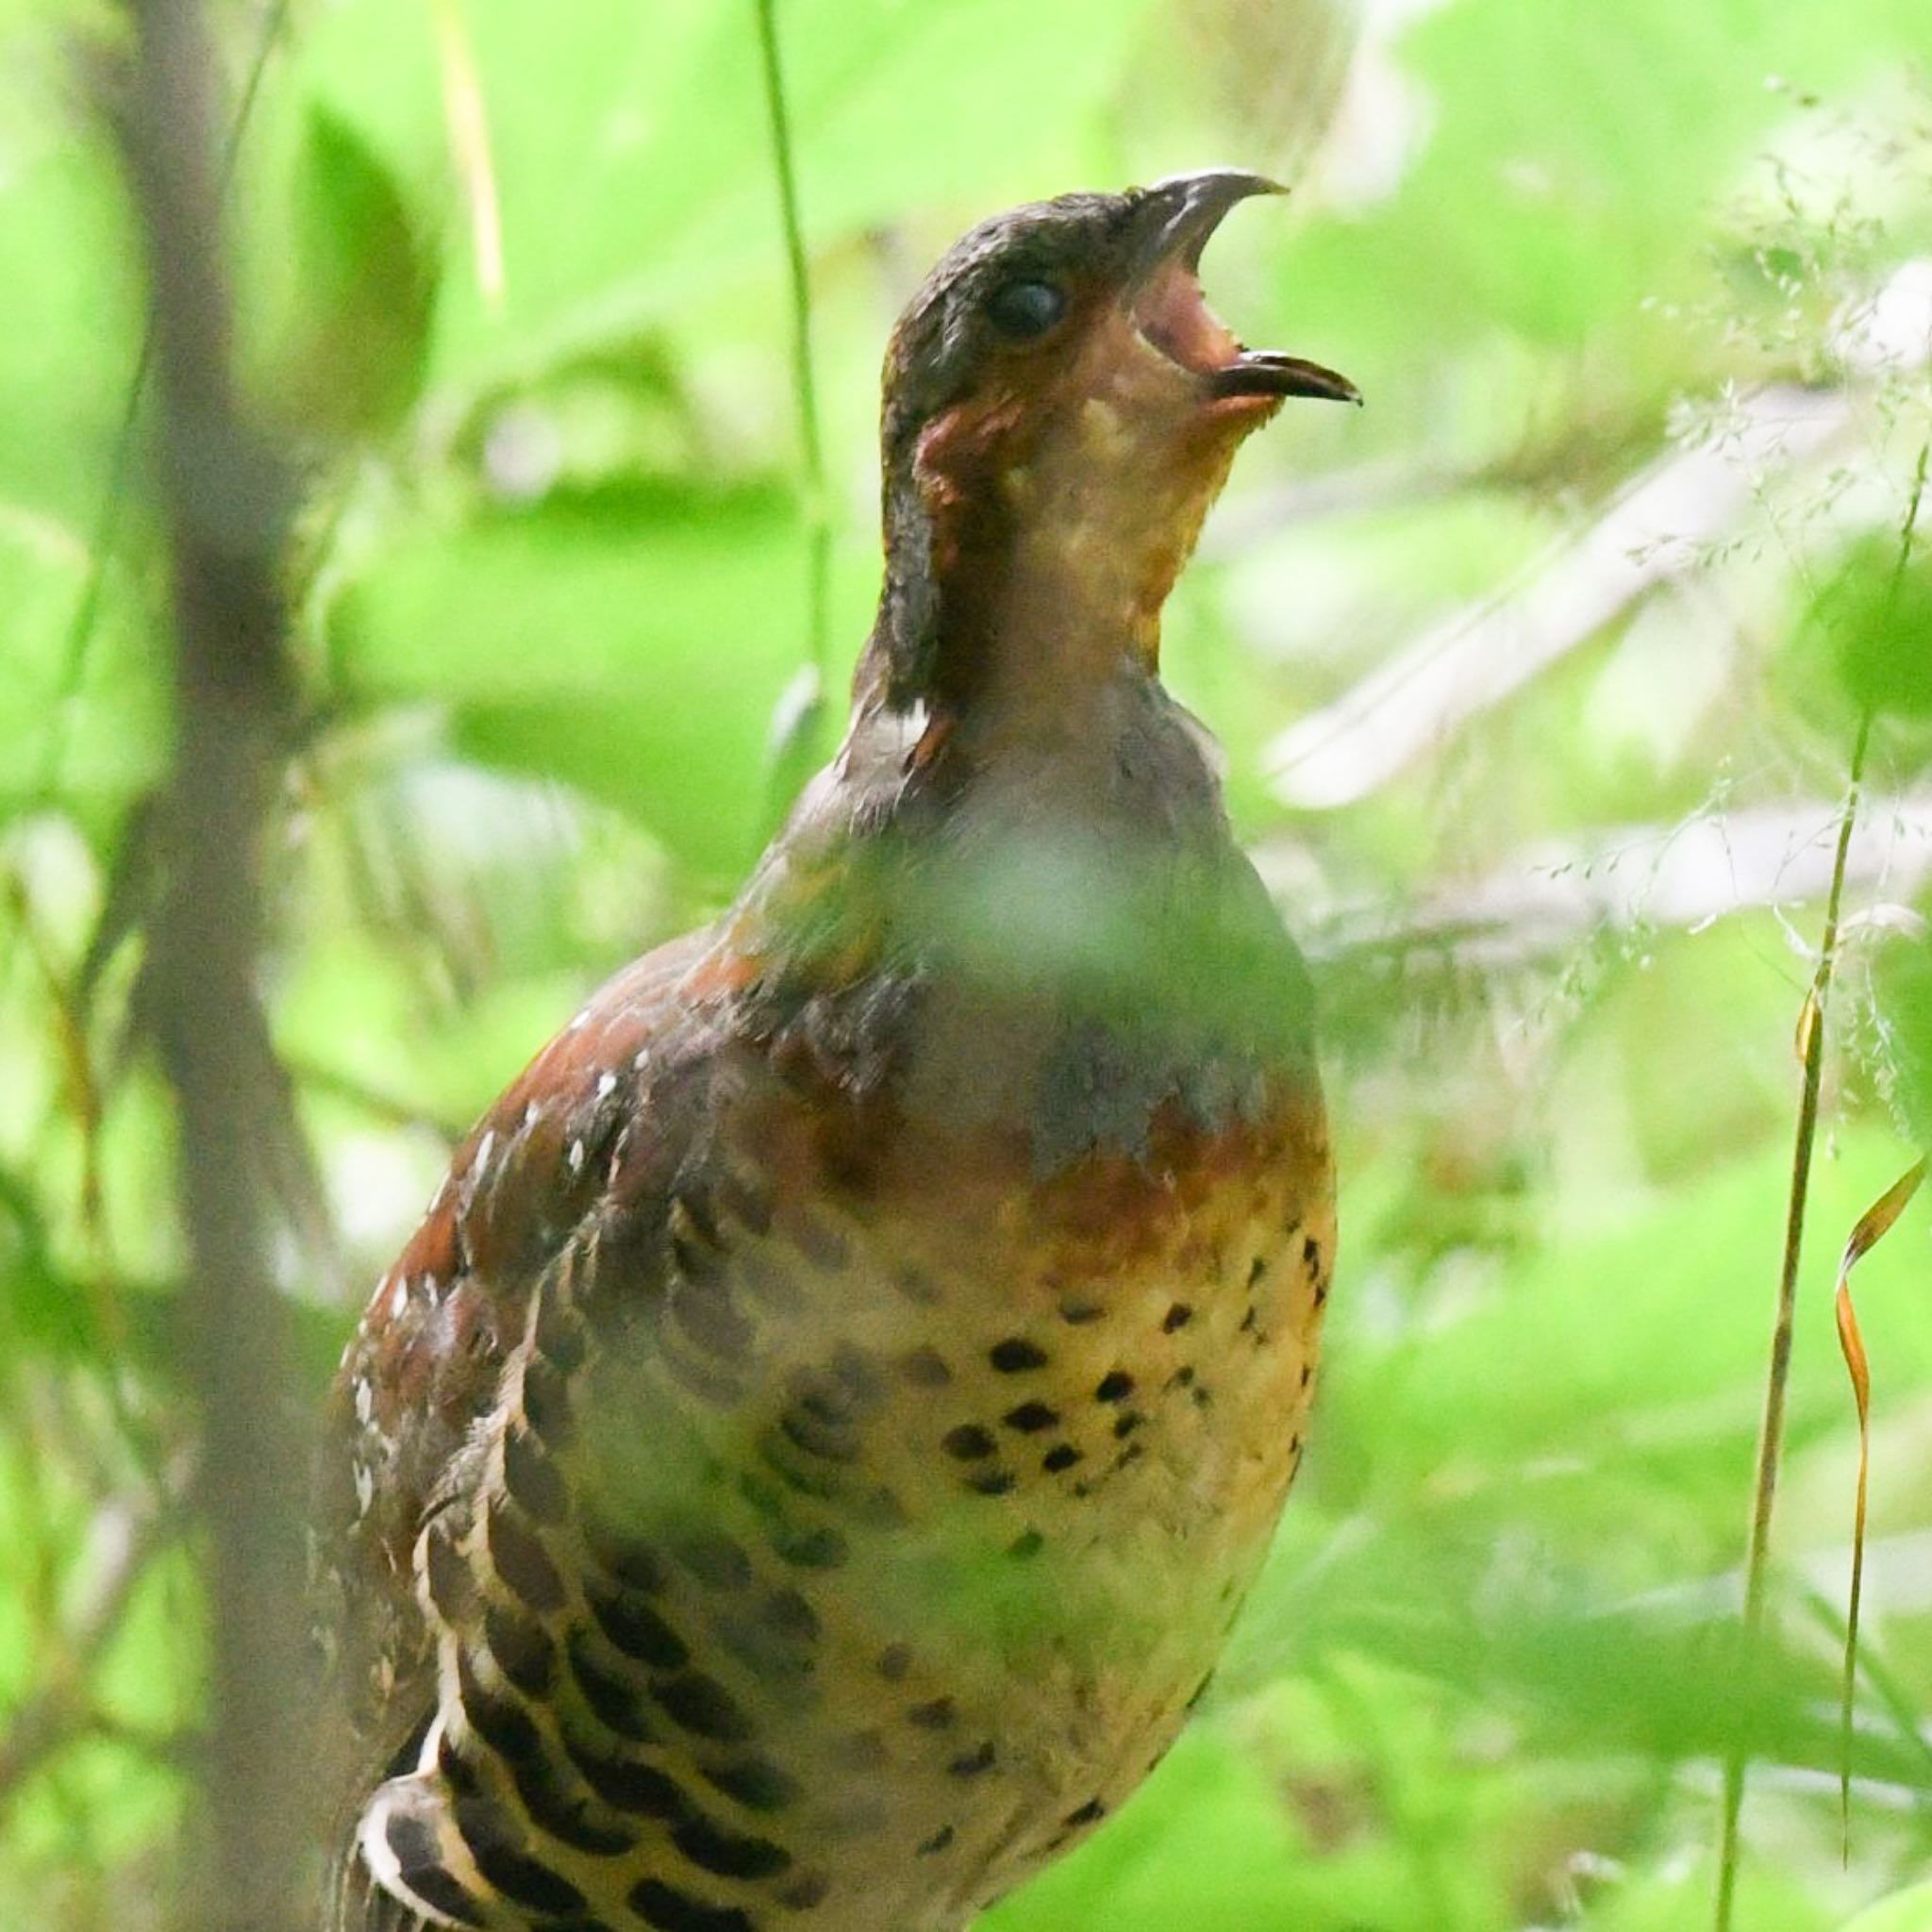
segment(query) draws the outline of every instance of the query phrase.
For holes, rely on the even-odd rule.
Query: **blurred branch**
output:
[[[290,1914],[305,1825],[301,1769],[312,1747],[303,1699],[307,1657],[299,1524],[308,1457],[291,1409],[291,1324],[267,1265],[270,1213],[253,1158],[279,1091],[254,987],[262,909],[258,872],[291,702],[279,568],[294,499],[277,458],[241,419],[229,372],[230,313],[219,253],[220,194],[213,140],[216,71],[195,0],[130,0],[138,41],[122,136],[151,292],[158,395],[158,476],[174,572],[175,753],[169,806],[174,864],[153,931],[141,999],[177,1103],[182,1213],[192,1265],[190,1381],[196,1397],[202,1439],[196,1497],[210,1545],[211,1734],[204,1782],[211,1845],[187,1920],[212,1932],[262,1932]]]
[[[1329,705],[1291,725],[1271,746],[1266,758],[1279,797],[1302,808],[1335,808],[1367,796],[1421,755],[1441,744],[1666,584],[1695,584],[1743,533],[1746,519],[1795,478],[1847,462],[1869,444],[1870,422],[1885,383],[1924,367],[1927,356],[1924,263],[1907,263],[1875,295],[1857,324],[1840,328],[1830,346],[1853,378],[1836,391],[1771,387],[1724,401],[1695,444],[1651,463],[1582,531],[1560,541],[1502,591],[1449,616]],[[1845,523],[1884,523],[1890,510],[1881,490],[1847,493],[1829,512]]]
[[[1707,547],[1723,541],[1759,499],[1761,470],[1831,459],[1859,435],[1857,408],[1850,396],[1780,388],[1741,401],[1724,439],[1663,458],[1639,476],[1584,531],[1563,541],[1494,597],[1453,614],[1329,705],[1292,724],[1272,745],[1266,758],[1279,796],[1301,808],[1334,808],[1360,799],[1591,638],[1654,589],[1691,574]]]
[[[1205,529],[1197,554],[1204,560],[1226,562],[1250,555],[1300,525],[1415,509],[1469,493],[1511,493],[1540,501],[1574,496],[1596,477],[1611,481],[1624,474],[1634,455],[1648,452],[1656,442],[1656,424],[1622,417],[1560,424],[1550,436],[1471,464],[1452,464],[1408,455],[1375,458],[1264,486],[1217,506]]]
[[[1836,858],[1832,803],[1811,800],[1700,816],[1685,824],[1611,827],[1588,840],[1538,842],[1478,877],[1419,890],[1395,904],[1322,906],[1302,876],[1300,853],[1287,841],[1263,845],[1252,855],[1271,889],[1314,928],[1313,953],[1331,960],[1427,948],[1446,952],[1470,970],[1515,967],[1566,953],[1594,930],[1662,927],[1694,931],[1739,911],[1815,902],[1828,895]],[[1932,875],[1932,790],[1899,795],[1856,827],[1845,858],[1845,883],[1907,901]],[[1875,906],[1859,916],[1859,924],[1882,924],[1887,908]]]

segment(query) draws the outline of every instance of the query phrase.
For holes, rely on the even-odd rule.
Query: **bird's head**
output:
[[[1246,349],[1207,306],[1197,275],[1202,249],[1230,208],[1275,185],[1254,174],[1211,170],[1114,194],[1078,193],[1019,208],[978,225],[945,254],[903,313],[886,357],[883,420],[888,577],[872,669],[891,699],[969,701],[975,691],[1007,678],[1065,680],[1123,655],[1153,667],[1161,605],[1192,546],[1240,441],[1291,396],[1359,400],[1344,376],[1291,355]]]

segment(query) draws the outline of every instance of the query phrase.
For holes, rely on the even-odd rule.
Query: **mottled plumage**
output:
[[[1198,243],[1251,177],[1203,176],[1125,195],[1068,197],[988,224],[943,261],[902,322],[886,372],[888,582],[846,744],[723,920],[635,963],[594,998],[482,1121],[351,1341],[338,1385],[321,1526],[341,1754],[332,1925],[919,1932],[953,1927],[1114,1809],[1169,1744],[1210,1671],[1298,1462],[1333,1245],[1329,1166],[1300,962],[1226,827],[1202,733],[1157,682],[1158,611],[1239,441],[1287,392],[1345,393],[1340,379],[1283,358],[1245,358],[1198,302]],[[1052,303],[1001,295],[1019,278],[1057,290],[1060,312],[1036,341],[989,333],[988,304],[1030,323]]]

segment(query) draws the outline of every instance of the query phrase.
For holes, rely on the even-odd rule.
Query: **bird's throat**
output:
[[[1078,732],[1092,705],[1124,675],[1158,674],[1162,609],[1227,474],[1240,435],[1175,403],[1104,390],[1063,404],[1034,435],[1022,432],[1023,399],[994,393],[943,414],[922,436],[911,470],[888,500],[888,546],[896,554],[881,625],[918,625],[923,636],[889,640],[894,663],[919,665],[925,686],[918,694],[961,723],[1029,740]],[[891,595],[894,579],[909,595]]]

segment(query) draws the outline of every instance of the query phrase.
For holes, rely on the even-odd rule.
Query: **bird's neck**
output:
[[[885,508],[887,571],[877,625],[860,674],[859,691],[900,706],[922,703],[953,728],[988,745],[1090,741],[1104,730],[1123,682],[1152,682],[1158,675],[1162,608],[1225,476],[1234,442],[1212,439],[1158,464],[1123,460],[1123,418],[1103,400],[1094,399],[1017,457],[1003,443],[981,446],[974,418],[952,416],[920,441],[915,458],[889,475]]]

